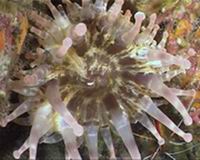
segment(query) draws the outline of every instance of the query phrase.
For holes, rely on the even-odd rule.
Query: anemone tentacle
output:
[[[2,120],[0,124],[4,126],[9,122],[26,112],[33,118],[31,132],[29,137],[25,142],[20,149],[14,152],[14,157],[17,158],[28,148],[30,152],[29,156],[31,160],[36,158],[37,145],[42,137],[46,134],[54,132],[60,134],[64,141],[66,149],[65,159],[81,159],[81,155],[78,151],[78,147],[77,137],[83,136],[87,143],[90,159],[98,159],[98,134],[101,134],[110,153],[110,158],[116,158],[114,147],[110,130],[112,129],[116,130],[126,147],[132,159],[141,159],[140,149],[137,145],[131,129],[131,118],[140,123],[153,134],[157,140],[159,145],[163,145],[165,141],[160,135],[151,121],[149,116],[157,120],[183,139],[187,142],[192,141],[192,135],[183,131],[158,108],[155,101],[155,97],[166,99],[180,114],[184,121],[185,125],[192,125],[192,120],[179,96],[194,96],[195,91],[168,87],[166,82],[170,82],[173,78],[189,69],[191,65],[188,57],[174,56],[166,51],[165,46],[168,34],[165,31],[162,39],[159,43],[154,39],[160,27],[156,23],[157,16],[153,13],[149,18],[149,23],[146,27],[142,26],[146,16],[143,12],[138,11],[134,15],[135,23],[131,22],[132,13],[128,10],[123,13],[122,8],[124,0],[115,0],[112,5],[108,7],[108,0],[96,0],[93,4],[92,0],[82,0],[82,6],[67,0],[62,1],[66,4],[67,15],[62,5],[54,6],[50,0],[44,1],[52,13],[52,17],[45,18],[34,11],[30,11],[30,20],[34,25],[30,30],[38,39],[40,45],[36,51],[42,59],[33,61],[33,67],[20,79],[7,82],[12,86],[11,89],[24,96],[28,93],[28,99],[9,115]]]

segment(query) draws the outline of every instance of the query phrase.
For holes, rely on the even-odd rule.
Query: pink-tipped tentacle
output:
[[[21,155],[28,149],[30,145],[29,144],[29,137],[19,149],[14,151],[13,154],[14,158],[16,159],[20,159]]]
[[[108,14],[110,18],[110,22],[113,23],[117,18],[121,11],[122,6],[124,2],[124,0],[115,0],[113,4],[108,11]]]
[[[113,124],[115,127],[118,133],[122,139],[131,156],[132,159],[136,159],[140,160],[141,158],[141,156],[136,143],[134,137],[133,137],[131,128],[130,123],[127,116],[126,116],[122,113],[113,112],[111,113],[112,115],[112,120]]]
[[[135,24],[134,25],[130,30],[130,31],[127,32],[122,35],[122,40],[126,43],[132,43],[133,41],[139,33],[140,32],[142,23],[145,18],[145,14],[142,12],[137,12],[134,16],[135,20]]]
[[[12,121],[21,115],[25,113],[30,110],[33,104],[34,100],[33,101],[31,97],[30,99],[28,99],[19,106],[10,114],[3,119],[1,120],[0,125],[4,127],[10,122]]]
[[[52,112],[50,105],[45,105],[41,107],[37,109],[37,110],[34,117],[33,123],[30,134],[29,139],[29,159],[31,160],[35,160],[36,158],[37,148],[40,138],[47,133],[52,126],[51,125],[48,118],[49,116]]]
[[[38,15],[36,11],[31,11],[29,15],[30,19],[32,19],[40,29],[48,29],[50,26],[55,25],[51,22],[53,21],[48,20],[40,15]]]
[[[38,86],[44,84],[46,81],[46,77],[49,72],[49,65],[42,65],[33,70],[33,71],[31,75],[26,75],[23,80],[26,86]]]
[[[82,0],[82,6],[84,7],[90,4],[91,4],[92,0]]]
[[[159,145],[163,145],[165,142],[165,140],[161,137],[159,133],[155,127],[147,116],[146,114],[142,114],[138,119],[139,122],[153,134],[151,135],[154,135],[157,140]]]
[[[108,149],[110,153],[110,160],[115,159],[116,159],[116,157],[114,147],[112,138],[111,133],[109,127],[107,127],[99,129],[101,130],[101,134]]]
[[[147,27],[147,29],[150,33],[152,31],[155,25],[156,19],[157,19],[157,15],[154,13],[150,15],[150,18],[149,23]]]
[[[191,64],[189,60],[183,58],[178,56],[174,56],[162,50],[156,50],[152,49],[154,50],[149,50],[149,53],[147,55],[147,59],[148,61],[152,61],[159,60],[161,62],[162,66],[163,67],[173,65],[177,65],[181,66],[181,68],[185,69],[189,69],[191,66]]]
[[[101,11],[104,12],[106,11],[108,0],[96,0],[95,3],[95,7]]]
[[[82,23],[78,23],[78,24],[74,26],[71,30],[70,38],[72,39],[73,43],[73,45],[77,45],[82,42],[83,42],[83,41],[85,38],[85,36],[87,32],[87,28],[86,24]]]
[[[67,28],[70,24],[70,22],[64,18],[54,5],[51,3],[51,0],[45,0],[47,5],[49,8],[52,14],[55,19],[55,23],[60,27],[63,29]]]
[[[56,54],[59,58],[61,58],[65,56],[68,50],[72,45],[72,39],[68,37],[66,37],[63,41],[62,45],[58,48],[58,50]]]
[[[152,76],[152,78],[150,82],[149,80],[148,87],[148,88],[152,90],[154,92],[168,100],[176,109],[182,116],[184,120],[184,122],[186,125],[190,125],[192,124],[192,120],[185,107],[179,99],[176,94],[176,93],[173,92],[173,89],[169,88],[163,83],[160,77],[156,76]]]
[[[111,116],[111,120],[118,133],[122,139],[132,159],[136,159],[140,160],[141,159],[141,155],[137,146],[136,141],[135,143],[135,138],[133,137],[131,128],[130,123],[128,119],[127,115],[126,115],[119,109],[124,107],[120,107],[116,100],[112,94],[109,95],[104,98],[104,103]]]
[[[65,146],[66,154],[66,160],[67,160],[67,158],[71,159],[75,159],[80,160],[82,159],[79,153],[76,140],[76,136],[74,135],[73,130],[70,126],[66,125],[64,126],[60,129],[60,132],[63,138]],[[64,121],[63,123],[65,123]]]
[[[144,96],[144,97],[140,99],[141,109],[154,118],[163,124],[168,128],[173,131],[173,132],[181,137],[187,142],[191,142],[192,140],[192,135],[189,133],[185,133],[174,124],[173,121],[172,121],[154,104],[150,97],[146,96]]]
[[[61,98],[61,94],[60,94],[58,82],[56,80],[52,80],[54,81],[49,82],[48,86],[46,90],[46,95],[49,102],[53,107],[55,111],[59,113],[67,124],[72,127],[75,135],[77,136],[81,136],[83,133],[83,127],[80,125],[78,123],[75,118],[74,118],[66,107]]]
[[[98,145],[97,147],[98,141],[98,127],[92,124],[85,127],[86,136],[86,140],[88,147],[89,155],[90,159],[94,160],[98,160]]]

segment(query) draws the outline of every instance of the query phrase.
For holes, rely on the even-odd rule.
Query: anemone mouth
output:
[[[182,116],[186,125],[190,125],[192,121],[185,107],[178,96],[192,96],[195,94],[194,90],[183,90],[169,87],[164,83],[170,80],[190,67],[190,62],[186,59],[180,56],[174,56],[167,52],[164,47],[167,38],[167,34],[163,34],[163,38],[158,44],[154,39],[159,27],[156,23],[156,13],[150,16],[149,24],[141,29],[145,14],[141,12],[137,12],[134,16],[135,21],[134,25],[130,20],[132,16],[129,10],[122,14],[121,11],[124,0],[115,0],[111,7],[107,9],[107,1],[101,0],[96,0],[94,3],[89,0],[82,0],[82,7],[69,1],[64,1],[68,7],[70,17],[67,16],[62,6],[55,7],[50,0],[45,1],[51,12],[53,17],[45,18],[32,10],[30,17],[34,24],[29,31],[37,35],[40,46],[37,51],[43,61],[39,61],[35,60],[36,67],[30,70],[30,74],[11,82],[12,90],[29,97],[13,112],[2,120],[0,125],[4,126],[9,122],[26,112],[31,110],[30,115],[33,117],[30,135],[20,149],[14,152],[14,156],[18,159],[25,150],[29,149],[30,153],[30,159],[35,159],[37,147],[40,138],[51,131],[58,132],[62,137],[64,141],[66,149],[66,158],[77,159],[81,159],[78,149],[76,138],[84,134],[89,152],[90,159],[98,159],[98,133],[102,134],[103,138],[112,158],[116,158],[110,130],[113,126],[123,141],[132,159],[141,159],[140,153],[131,130],[130,119],[135,119],[151,132],[155,137],[161,146],[165,142],[149,118],[150,116],[157,120],[189,143],[192,139],[192,135],[183,131],[159,109],[155,102],[154,97],[161,97],[167,100]],[[35,106],[39,96],[43,101]]]
[[[114,66],[118,65],[112,60],[110,58],[103,49],[91,48],[85,53],[84,60],[83,60],[86,65],[85,65],[86,67],[84,68],[86,75],[85,74],[86,79],[84,83],[85,83],[87,87],[88,87],[91,89],[106,89],[112,88],[113,84],[114,77],[114,73],[117,73],[116,67]],[[81,76],[80,74],[79,76]]]

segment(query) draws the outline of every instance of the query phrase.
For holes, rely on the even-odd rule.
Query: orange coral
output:
[[[3,30],[1,31],[0,32],[0,51],[4,49],[5,45],[5,31]]]
[[[177,36],[177,37],[185,35],[191,31],[192,27],[192,24],[188,21],[190,20],[184,19],[182,21],[181,19],[178,23],[177,27],[175,31],[175,36]]]
[[[16,40],[17,48],[17,53],[18,55],[21,51],[21,49],[24,43],[25,38],[27,34],[28,28],[28,20],[26,16],[22,16],[20,26],[20,33],[18,39]]]

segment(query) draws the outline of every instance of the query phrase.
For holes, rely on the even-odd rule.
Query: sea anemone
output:
[[[165,44],[167,37],[167,32],[163,32],[163,38],[159,43],[154,40],[159,27],[156,23],[156,14],[152,14],[149,18],[149,22],[147,26],[141,26],[146,14],[142,12],[138,12],[134,14],[135,23],[131,23],[132,13],[127,9],[123,15],[122,8],[124,0],[115,0],[112,5],[108,7],[108,0],[97,0],[93,3],[92,0],[82,0],[82,5],[66,0],[62,2],[66,4],[55,7],[50,0],[47,0],[46,3],[50,10],[53,17],[32,11],[29,14],[30,20],[33,24],[30,31],[38,37],[39,46],[36,51],[37,59],[30,64],[30,69],[22,71],[24,75],[18,79],[13,79],[8,82],[9,89],[27,97],[23,103],[19,106],[9,115],[2,119],[0,125],[5,126],[11,121],[23,114],[27,112],[30,117],[32,127],[29,136],[20,149],[14,152],[14,157],[18,159],[24,151],[29,149],[29,156],[31,160],[36,158],[37,146],[41,137],[55,132],[61,134],[64,141],[66,150],[66,158],[75,159],[81,159],[76,138],[83,135],[87,144],[90,159],[98,159],[98,133],[100,132],[110,153],[110,158],[116,158],[111,135],[111,129],[118,133],[126,147],[132,159],[142,159],[132,132],[130,123],[135,123],[139,122],[153,134],[157,140],[159,145],[163,145],[165,142],[151,121],[149,116],[153,117],[187,142],[192,141],[192,135],[183,131],[158,108],[156,101],[159,97],[163,97],[180,113],[183,118],[185,125],[192,125],[192,120],[185,107],[177,96],[194,96],[195,90],[184,90],[177,88],[170,88],[165,84],[173,78],[189,69],[191,65],[187,58],[180,55],[174,56],[167,52],[165,48]],[[63,6],[66,6],[67,14]]]

